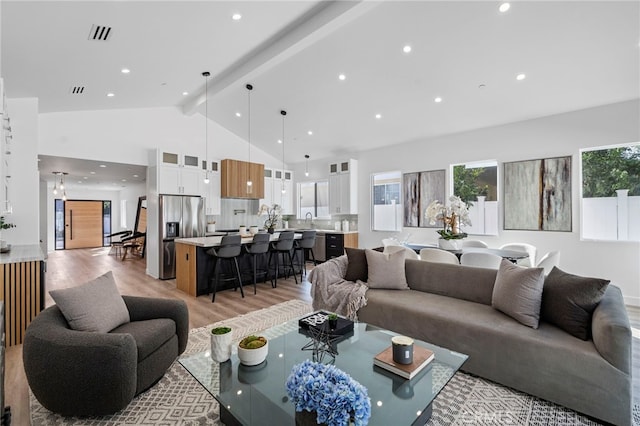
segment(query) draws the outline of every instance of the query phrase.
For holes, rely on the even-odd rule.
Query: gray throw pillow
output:
[[[497,272],[492,297],[492,306],[497,309],[515,319],[519,322],[532,328],[537,329],[539,324],[540,311],[544,281],[544,268],[531,268],[521,267],[503,259]]]
[[[389,254],[381,253],[377,251],[366,249],[365,253],[368,266],[368,279],[367,284],[369,288],[382,289],[393,289],[404,290],[409,288],[407,284],[405,272],[405,255],[403,251]]]
[[[591,325],[593,312],[602,299],[609,284],[609,280],[577,276],[564,272],[555,266],[545,280],[542,298],[541,319],[555,325],[572,335],[583,340],[591,339]]]
[[[354,282],[358,280],[364,282],[368,282],[368,267],[366,255],[364,249],[352,248],[345,248],[346,253],[348,260],[347,271],[346,269],[345,280]]]
[[[57,290],[53,290],[49,292],[72,329],[80,331],[100,332],[105,333],[125,323],[130,322],[129,312],[123,299],[119,293],[111,271],[78,287]]]

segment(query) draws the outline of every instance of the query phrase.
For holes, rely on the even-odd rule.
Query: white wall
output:
[[[13,209],[13,214],[6,218],[8,222],[13,223],[16,227],[3,232],[3,238],[11,244],[39,244],[39,222],[39,177],[37,165],[38,115],[38,100],[34,98],[7,99],[7,107],[11,123],[13,139],[9,161],[9,170],[11,177],[9,196]]]
[[[113,162],[148,165],[149,150],[159,148],[205,157],[205,124],[203,115],[185,116],[179,108],[167,107],[165,108],[150,108],[44,113],[39,116],[40,136],[38,150],[38,154]],[[209,150],[208,154],[210,159],[222,159],[229,158],[247,160],[247,142],[225,129],[213,121],[209,121],[208,129],[209,137]],[[252,146],[252,162],[264,163],[268,167],[281,167],[281,161],[274,157]]]
[[[494,247],[511,242],[528,242],[538,247],[539,257],[552,250],[561,250],[560,267],[570,273],[607,278],[622,289],[626,303],[640,306],[640,243],[619,241],[612,242],[592,241],[580,241],[580,214],[579,149],[583,148],[640,141],[640,102],[636,100],[532,120],[412,142],[360,153],[352,157],[359,160],[358,193],[358,214],[359,246],[369,248],[381,246],[381,239],[390,237],[398,233],[371,231],[370,205],[371,201],[371,174],[390,171],[414,172],[449,168],[449,164],[494,159],[500,163],[513,161],[572,155],[573,232],[503,231],[503,205],[499,204],[499,235],[478,237]],[[432,228],[405,228],[400,235],[411,233],[411,241],[435,243],[438,236]],[[310,180],[326,178],[330,160],[309,162]],[[293,169],[297,176],[304,176],[304,163],[297,163]],[[447,175],[447,195],[449,191],[450,181]],[[502,167],[501,163],[499,167],[501,177]]]
[[[134,229],[139,197],[146,195],[146,184],[142,184],[138,185],[134,185],[120,191],[120,202],[121,204],[123,200],[126,201],[126,227],[122,228],[120,225],[120,214],[118,222],[113,221],[112,226],[113,232],[116,232],[124,230],[132,230]],[[118,204],[117,208],[120,213],[120,205]]]

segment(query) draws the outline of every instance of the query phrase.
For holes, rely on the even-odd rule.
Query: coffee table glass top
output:
[[[207,352],[180,357],[179,362],[203,387],[241,423],[246,425],[277,424],[281,425],[294,424],[295,407],[286,394],[285,383],[294,365],[312,357],[312,352],[300,350],[311,339],[298,331],[298,320],[293,320],[259,333],[269,339],[269,353],[266,361],[257,366],[247,367],[240,364],[234,347],[231,360],[221,364],[212,361]],[[465,355],[418,340],[414,343],[428,348],[435,352],[435,360],[410,381],[373,365],[373,357],[391,344],[391,337],[398,334],[363,323],[355,323],[353,333],[337,344],[338,354],[335,359],[335,365],[366,387],[371,401],[371,412],[370,425],[411,424],[427,410],[434,399],[467,359]]]

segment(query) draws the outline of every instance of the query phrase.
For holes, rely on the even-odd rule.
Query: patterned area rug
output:
[[[458,372],[433,403],[433,415],[428,425],[438,426],[447,425],[520,425],[534,426],[551,425],[595,425],[599,424],[573,411],[469,374]],[[83,418],[72,418],[59,416],[43,408],[30,393],[31,425],[39,425],[221,425],[218,416],[218,404],[189,374],[179,363],[175,362],[157,385],[132,401],[127,408],[111,416]],[[244,336],[278,325],[312,311],[311,306],[301,301],[293,300],[191,331],[188,345],[185,354],[192,354],[209,350],[209,331],[212,327],[224,324],[232,327],[235,342]],[[262,333],[268,338],[274,338],[296,328],[295,324],[277,327],[270,333]],[[640,407],[634,405],[634,420],[640,420]]]

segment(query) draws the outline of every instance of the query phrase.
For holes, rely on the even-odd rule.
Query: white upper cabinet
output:
[[[293,179],[294,175],[292,171],[276,169],[265,168],[264,171],[265,176],[264,181],[264,198],[260,199],[260,205],[265,204],[270,206],[276,204],[281,205],[281,214],[288,215],[294,214],[294,190]],[[283,186],[285,193],[282,192]]]
[[[199,157],[193,155],[157,150],[158,177],[158,193],[163,194],[202,195],[202,189],[200,183],[203,179],[202,171],[199,166]]]
[[[357,160],[350,159],[345,161],[337,162],[329,164],[329,209],[331,214],[358,214],[357,193]]]
[[[202,190],[202,195],[205,199],[205,215],[221,215],[221,187],[220,164],[219,160],[214,160],[207,162],[203,160],[203,165],[201,174]],[[209,182],[208,184],[204,183],[204,178],[208,170]]]

